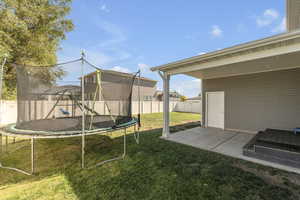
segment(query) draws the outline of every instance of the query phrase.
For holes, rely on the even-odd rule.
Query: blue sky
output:
[[[61,49],[58,53],[59,61],[71,60],[80,57],[80,50],[84,49],[89,61],[106,69],[112,69],[127,72],[135,72],[140,68],[145,76],[159,81],[158,88],[162,89],[162,83],[157,73],[150,72],[149,67],[154,66],[213,51],[234,45],[280,33],[285,30],[284,20],[285,16],[285,0],[253,0],[249,1],[231,0],[222,1],[218,0],[203,1],[195,0],[167,0],[163,1],[117,0],[104,1],[98,0],[74,0],[69,18],[73,20],[75,27],[73,31],[67,34],[67,39],[61,43]],[[200,90],[200,81],[184,75],[178,75],[171,78],[171,89],[176,90],[189,97],[197,95]]]

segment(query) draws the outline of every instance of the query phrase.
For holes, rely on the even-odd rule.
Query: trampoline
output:
[[[35,66],[15,65],[17,76],[17,122],[4,127],[1,132],[0,144],[2,145],[2,136],[6,136],[6,147],[8,146],[7,137],[17,137],[26,138],[31,140],[31,172],[19,169],[5,166],[0,162],[0,167],[17,171],[29,175],[35,174],[35,139],[81,137],[81,167],[86,169],[85,162],[85,137],[90,135],[103,134],[118,130],[124,130],[123,155],[100,162],[96,166],[112,161],[125,158],[126,152],[126,129],[130,127],[134,127],[134,137],[136,142],[139,143],[140,114],[135,118],[132,114],[132,99],[133,87],[137,87],[139,107],[140,110],[140,71],[133,74],[124,73],[101,69],[87,61],[83,53],[81,58],[73,61],[49,66]]]

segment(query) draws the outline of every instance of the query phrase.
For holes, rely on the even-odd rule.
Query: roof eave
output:
[[[195,56],[177,61],[162,65],[150,68],[152,72],[153,71],[166,71],[169,69],[179,67],[183,65],[190,64],[201,61],[213,58],[220,56],[223,56],[227,54],[235,53],[241,51],[243,51],[274,43],[280,42],[286,40],[295,38],[300,36],[300,30],[295,30],[297,31],[282,33],[284,34],[279,34],[274,36],[261,39],[234,46],[220,50],[212,52],[202,55]]]
[[[111,70],[104,70],[102,71],[117,75],[122,76],[128,76],[123,74],[133,75],[132,74],[120,72]],[[152,82],[158,83],[157,82],[159,81],[151,79],[145,77],[141,77],[140,76],[141,80]],[[96,74],[96,71],[94,71],[89,73],[83,76],[87,77],[95,74]],[[79,80],[81,80],[81,77],[79,77]]]

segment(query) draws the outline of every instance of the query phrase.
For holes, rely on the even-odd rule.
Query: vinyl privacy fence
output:
[[[27,120],[32,120],[45,118],[54,106],[55,101],[37,101],[23,102],[27,108],[29,108],[30,112],[26,114],[27,115],[23,117]],[[17,101],[0,101],[0,125],[3,125],[11,123],[15,123],[17,120]],[[170,112],[182,112],[201,113],[201,102],[194,103],[186,102],[170,101]],[[140,110],[141,114],[156,113],[163,112],[163,102],[159,101],[140,101]],[[77,116],[81,115],[81,110],[77,107],[72,109],[71,102],[67,101],[61,101],[59,106],[52,112],[50,117],[63,117],[63,113],[58,109],[61,108]],[[107,107],[103,101],[99,101],[95,103],[94,107],[97,112],[104,115],[109,113]],[[122,108],[122,102],[118,101],[109,101],[109,105],[115,107],[116,112],[121,112]],[[139,108],[139,102],[135,100],[132,104],[132,114],[138,114]],[[86,101],[87,105],[91,107],[92,102]],[[114,114],[120,114],[118,113],[111,113]]]
[[[201,101],[187,101],[183,102],[177,102],[175,107],[174,107],[173,111],[178,112],[196,113],[202,113],[202,105]]]

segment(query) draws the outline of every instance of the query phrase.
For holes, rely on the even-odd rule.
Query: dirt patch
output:
[[[296,199],[300,199],[300,175],[293,173],[284,172],[276,173],[276,174],[267,170],[250,167],[245,164],[238,162],[237,162],[233,164],[233,166],[243,170],[244,171],[249,172],[263,179],[266,183],[290,190],[293,194],[295,198]]]

